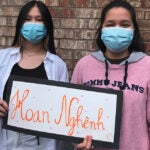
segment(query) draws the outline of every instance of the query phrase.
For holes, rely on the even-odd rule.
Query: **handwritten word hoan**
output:
[[[48,110],[42,110],[36,109],[38,110],[33,109],[32,106],[29,105],[25,107],[24,106],[27,102],[28,98],[30,95],[31,91],[28,89],[27,89],[22,92],[21,93],[19,89],[17,89],[15,93],[15,94],[12,95],[10,100],[11,110],[10,119],[13,120],[14,120],[16,116],[19,116],[19,119],[26,122],[43,123],[49,124],[53,122],[54,125],[61,126],[61,125],[63,122],[68,129],[69,127],[67,135],[70,136],[72,136],[73,135],[76,128],[88,129],[93,130],[101,130],[101,131],[105,130],[105,124],[101,120],[102,117],[104,112],[103,108],[99,108],[97,114],[97,119],[95,120],[91,120],[89,116],[88,116],[83,113],[85,109],[83,105],[81,104],[80,103],[80,99],[76,97],[72,97],[72,98],[68,100],[66,95],[62,95],[60,103],[61,103],[60,107],[61,105],[59,112],[57,109],[57,116],[55,116]],[[77,108],[73,110],[72,108]],[[54,117],[52,120],[52,116]],[[71,112],[74,111],[74,113]]]

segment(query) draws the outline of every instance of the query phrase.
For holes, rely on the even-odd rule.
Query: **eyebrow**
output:
[[[34,16],[37,17],[42,18],[42,16],[40,15],[36,15],[38,16]],[[32,17],[32,15],[27,15],[27,17]]]
[[[128,23],[133,23],[129,20],[122,20],[119,22]],[[105,23],[114,23],[116,21],[114,20],[107,20],[109,21],[105,21]]]

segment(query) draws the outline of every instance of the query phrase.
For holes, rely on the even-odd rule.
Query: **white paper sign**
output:
[[[7,122],[7,125],[23,129],[35,131],[43,133],[47,133],[51,134],[62,135],[70,137],[84,138],[87,134],[92,136],[94,140],[103,142],[114,143],[116,125],[117,103],[117,99],[118,95],[114,93],[96,91],[80,89],[62,86],[51,84],[53,85],[35,83],[23,81],[17,81],[13,80],[9,100],[9,110]]]

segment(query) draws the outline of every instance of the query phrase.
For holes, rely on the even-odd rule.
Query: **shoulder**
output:
[[[10,50],[13,48],[4,48],[6,49],[1,49],[0,52],[1,55],[4,54],[10,53]]]
[[[100,61],[96,61],[98,60],[94,57],[92,57],[94,56],[90,54],[85,56],[84,56],[78,60],[77,65],[76,63],[76,67],[81,68],[85,68],[89,66],[93,65],[98,62]]]
[[[1,60],[0,58],[0,64],[5,63],[11,59],[11,56],[13,56],[13,54],[18,54],[19,52],[19,48],[15,48],[11,47],[9,48],[1,49],[0,52],[0,56]]]
[[[142,62],[145,66],[147,64],[150,68],[150,56],[149,55],[145,55],[143,58],[144,59],[141,59]]]
[[[91,61],[95,58],[93,56],[89,54],[89,55],[84,56],[78,60],[77,64],[87,64],[87,62]]]
[[[57,65],[58,66],[66,66],[66,63],[62,60],[64,59],[62,59],[57,55],[53,54],[49,52],[47,52],[46,56],[47,60],[48,60]]]
[[[150,72],[150,56],[146,55],[144,55],[144,56],[137,60],[138,61],[133,62],[133,65],[138,66],[138,68],[142,68],[146,71]]]
[[[10,55],[14,53],[19,52],[19,47],[14,48],[16,47],[7,47],[9,48],[1,49],[0,51],[0,55],[9,55],[10,53]]]

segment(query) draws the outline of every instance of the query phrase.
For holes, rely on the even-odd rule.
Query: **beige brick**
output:
[[[100,19],[90,19],[89,22],[89,29],[96,29],[97,30],[100,24]]]
[[[61,39],[63,40],[60,40],[60,48],[72,50],[70,49],[80,49],[85,50],[87,47],[86,41],[82,40],[77,40],[79,41],[75,40],[71,40],[67,39],[69,40],[65,39]]]
[[[18,16],[20,9],[20,7],[0,7],[0,16]]]
[[[88,4],[88,7],[92,8],[91,7],[93,8],[98,7],[99,3],[98,4],[98,0],[90,0]]]
[[[143,9],[139,10],[136,9],[135,12],[136,10],[136,18],[139,19],[144,19],[144,15],[145,13]]]
[[[96,39],[92,40],[88,40],[87,44],[88,43],[87,51],[95,51],[100,49],[98,48],[96,43]]]
[[[97,3],[99,7],[103,7],[112,1],[113,0],[97,0]],[[95,0],[91,0],[93,1]]]
[[[0,5],[1,7],[7,5],[9,3],[5,0],[6,1],[2,0],[0,1]]]
[[[15,27],[1,27],[0,30],[0,35],[3,36],[14,36],[15,32]]]
[[[6,26],[7,24],[7,18],[2,16],[1,18],[0,16],[0,26]],[[0,30],[1,30],[1,29],[0,28]]]
[[[127,0],[132,6],[141,8],[142,4],[142,1],[140,0]]]
[[[54,31],[55,35],[55,38],[62,38],[65,39],[63,38],[68,39],[73,39],[74,37],[74,31],[70,29],[55,29],[55,33]]]
[[[74,18],[75,14],[75,8],[60,7],[59,7],[58,7],[54,9],[52,8],[50,9],[52,16],[58,18]]]
[[[49,0],[49,6],[59,6],[59,0]],[[47,4],[47,3],[46,2],[46,4]]]
[[[150,0],[141,0],[142,6],[144,8],[149,8],[150,6]]]
[[[7,37],[6,40],[6,45],[11,46],[13,41],[13,38],[11,37]]]
[[[96,33],[92,30],[91,30],[83,29],[85,30],[80,31],[82,30],[75,30],[75,34],[74,38],[77,39],[83,39],[81,40],[86,39],[93,39],[95,35],[93,34]]]
[[[53,24],[54,28],[61,28],[60,25],[60,19],[55,18],[57,19],[53,18]]]
[[[76,1],[74,0],[60,0],[60,6],[67,7],[76,7]]]
[[[55,46],[56,50],[57,49],[61,46],[59,46],[60,44],[60,40],[59,40],[55,38],[54,40]]]
[[[82,9],[84,8],[80,9],[82,8],[78,9],[75,11],[75,16],[78,18],[91,18],[89,19],[96,18],[100,18],[101,10],[100,8],[90,9],[87,8],[85,9],[86,8]]]
[[[141,20],[139,21],[138,22],[139,26],[141,31],[144,30],[150,31],[150,20]]]
[[[84,19],[61,19],[61,28],[87,28],[88,26],[88,21]]]
[[[2,26],[0,28],[0,36],[4,36],[3,33],[4,35],[4,30],[7,28]]]
[[[78,50],[74,50],[74,52],[73,59],[78,60],[84,56],[90,54],[91,54],[91,52]]]
[[[79,7],[87,7],[88,3],[88,1],[86,0],[76,0],[76,6]]]
[[[145,42],[150,42],[150,31],[148,32],[149,31],[145,31],[141,33],[143,38]]]
[[[15,28],[16,24],[17,18],[15,17],[7,17],[7,26],[14,26]]]
[[[145,19],[149,19],[150,22],[150,11],[146,11],[148,12],[145,12]]]
[[[71,51],[64,49],[58,49],[56,50],[60,57],[64,59],[65,60],[69,60],[73,58],[73,50],[69,50]]]
[[[7,5],[12,6],[21,6],[25,3],[24,2],[23,0],[6,0],[8,1],[7,4]]]
[[[5,46],[6,44],[6,37],[0,37],[0,44],[1,46]]]

